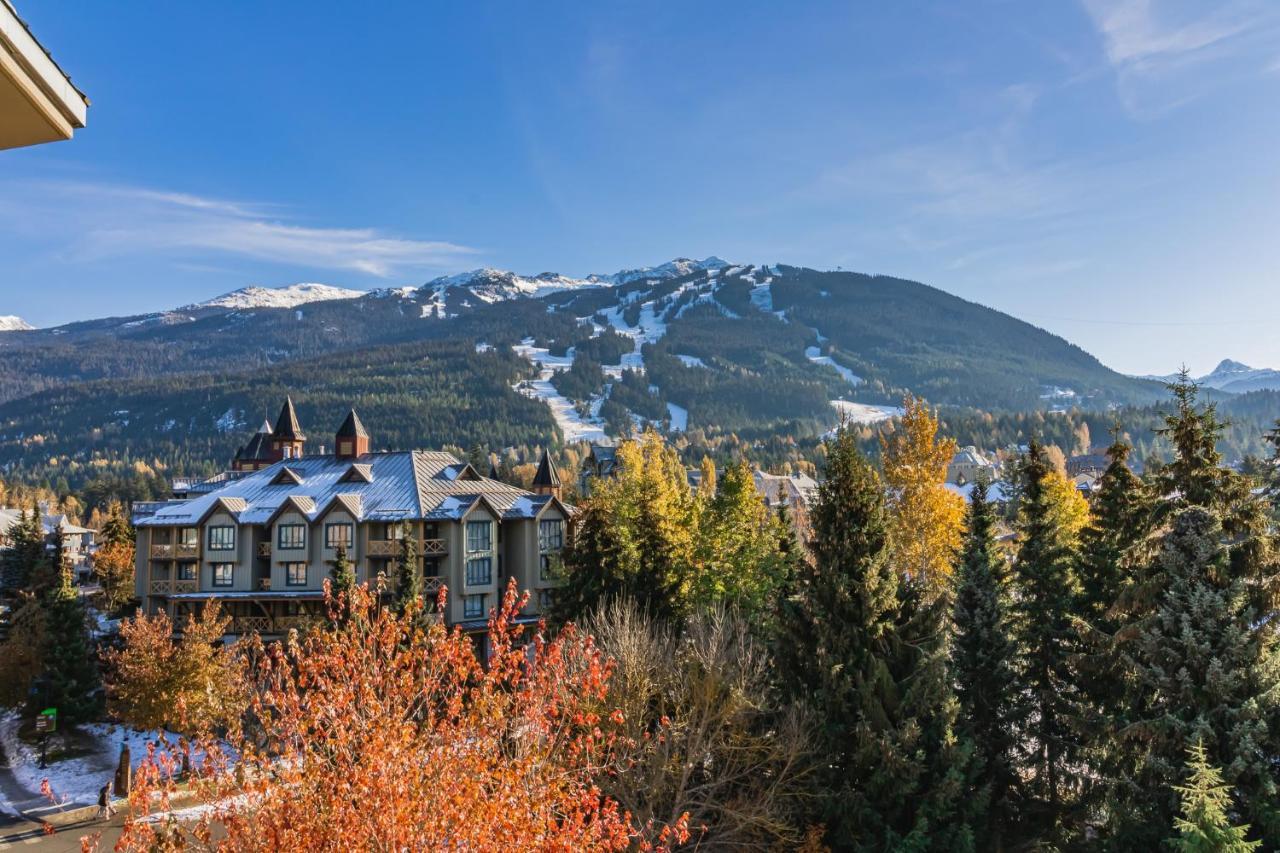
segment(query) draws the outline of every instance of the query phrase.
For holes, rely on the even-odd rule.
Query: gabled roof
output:
[[[296,471],[287,466],[283,466],[276,472],[271,481],[271,485],[301,485],[304,481],[303,477]]]
[[[366,463],[352,463],[341,479],[344,482],[362,482],[369,483],[373,482],[373,477],[372,466]]]
[[[139,526],[185,526],[197,523],[210,511],[216,501],[235,498],[244,509],[237,515],[241,524],[265,524],[289,496],[307,496],[314,507],[330,507],[336,495],[360,496],[361,521],[393,521],[452,518],[463,504],[468,509],[481,494],[499,518],[533,518],[549,499],[517,487],[475,474],[474,469],[449,453],[426,451],[371,452],[358,463],[331,455],[304,456],[275,463],[258,471],[247,472],[209,492],[196,495],[189,500],[161,505],[150,515],[136,519]],[[272,485],[286,466],[302,479],[299,484]],[[371,481],[348,476],[357,465],[368,467]]]
[[[531,484],[536,487],[560,487],[561,483],[558,473],[554,465],[551,461],[548,452],[544,451],[541,458],[538,469]]]
[[[292,509],[303,515],[309,522],[315,518],[316,504],[313,498],[307,495],[295,494],[290,494],[275,509],[263,523],[269,525],[275,522],[279,515],[288,510]]]
[[[362,520],[363,501],[361,495],[352,493],[337,493],[315,513],[315,520],[326,515],[335,508],[345,509],[356,520]]]
[[[359,418],[353,407],[347,415],[345,419],[338,429],[336,435],[337,438],[368,438],[369,435]]]
[[[195,518],[196,523],[202,523],[211,515],[220,510],[226,512],[239,520],[240,515],[248,508],[248,502],[243,498],[238,496],[224,495],[210,495],[213,499],[207,506],[204,512],[199,516]]]
[[[287,397],[279,415],[271,437],[277,440],[305,440],[306,437],[300,426],[295,408],[291,397]]]

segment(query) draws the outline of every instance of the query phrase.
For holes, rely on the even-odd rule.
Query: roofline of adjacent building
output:
[[[72,83],[71,79],[41,44],[9,0],[0,0],[0,48],[0,64],[16,63],[38,87],[43,95],[58,112],[62,121],[74,128],[86,127],[89,98]]]

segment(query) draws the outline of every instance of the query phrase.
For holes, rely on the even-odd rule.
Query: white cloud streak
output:
[[[1256,74],[1261,56],[1273,55],[1280,40],[1280,15],[1273,0],[1234,0],[1208,5],[1167,0],[1081,0],[1102,41],[1106,58],[1115,74],[1120,101],[1134,118],[1155,118],[1243,75]]]
[[[455,268],[476,250],[446,241],[401,238],[372,228],[314,227],[284,220],[268,206],[147,188],[71,181],[41,180],[0,183],[0,222],[13,231],[30,233],[45,241],[57,234],[59,252],[69,259],[89,262],[115,257],[158,254],[190,261],[212,255],[238,257],[325,270],[353,271],[382,278],[403,274]]]

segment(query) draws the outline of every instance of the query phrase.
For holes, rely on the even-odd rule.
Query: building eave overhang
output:
[[[0,128],[0,148],[12,148],[71,138],[75,129],[85,127],[89,102],[36,39],[7,0],[0,0],[0,110],[6,114],[6,120]]]

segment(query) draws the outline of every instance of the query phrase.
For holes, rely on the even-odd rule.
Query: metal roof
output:
[[[428,451],[373,452],[360,457],[360,465],[371,471],[371,481],[348,477],[353,462],[333,455],[304,456],[283,461],[231,481],[219,488],[186,501],[159,507],[154,514],[136,521],[137,526],[188,526],[197,524],[220,504],[225,511],[235,507],[238,521],[243,524],[267,524],[290,497],[296,507],[308,507],[307,516],[313,522],[338,503],[362,521],[389,521],[460,518],[481,498],[503,518],[534,518],[552,498],[533,494],[525,490],[478,475],[471,466],[448,453]],[[276,483],[285,465],[302,480],[296,484],[288,478]]]

